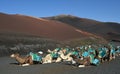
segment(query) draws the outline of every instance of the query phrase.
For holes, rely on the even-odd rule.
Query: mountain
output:
[[[74,47],[81,45],[92,44],[106,43],[107,41],[103,38],[102,37],[95,34],[91,33],[88,31],[83,31],[82,29],[74,27],[69,24],[62,22],[54,20],[46,19],[42,18],[38,18],[30,16],[23,15],[17,14],[10,14],[0,13],[0,56],[4,56],[9,55],[13,53],[18,53],[26,55],[27,54],[32,51],[33,52],[37,52],[41,50],[42,51],[46,53],[47,51],[47,49],[51,49],[51,50],[57,47],[63,47],[67,46]],[[114,33],[109,33],[110,35]]]
[[[108,40],[115,40],[120,41],[120,24],[119,23],[109,22],[102,22],[90,19],[77,17],[76,16],[68,15],[59,15],[57,16],[47,17],[43,19],[55,20],[63,23],[64,23],[68,24],[74,27],[83,31],[89,32],[90,33],[95,34],[99,36],[103,37]]]
[[[76,39],[88,37],[93,37],[100,38],[100,37],[88,32],[84,31],[83,31],[72,26],[68,24],[57,21],[51,20],[40,18],[38,18],[30,16],[16,14],[12,15],[13,14],[8,14],[0,13],[0,33],[12,33],[19,34],[30,35],[43,37],[52,39],[57,40],[67,40]]]

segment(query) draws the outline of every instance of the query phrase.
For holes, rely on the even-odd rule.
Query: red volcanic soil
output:
[[[89,36],[93,35],[92,34],[85,32],[82,31],[75,28],[71,26],[70,25],[55,21],[45,19],[32,17],[28,16],[20,15],[11,15],[0,13],[0,32],[5,33],[3,32],[18,33],[32,35],[45,37],[48,38],[59,40],[66,40],[79,38]]]

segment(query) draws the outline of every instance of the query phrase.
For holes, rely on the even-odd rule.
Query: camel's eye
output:
[[[12,54],[11,57],[14,57],[16,55]]]

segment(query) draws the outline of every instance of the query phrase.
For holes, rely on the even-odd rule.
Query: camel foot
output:
[[[29,66],[31,64],[22,64],[24,65],[20,65],[23,66]]]
[[[85,67],[85,65],[80,65],[77,67],[81,67],[79,68],[84,67]]]

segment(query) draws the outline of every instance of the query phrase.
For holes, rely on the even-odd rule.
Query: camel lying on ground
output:
[[[31,57],[32,56],[22,57],[17,53],[15,54],[13,54],[9,57],[14,58],[15,58],[15,59],[18,63],[19,65],[23,66],[27,66],[33,64],[33,62]]]
[[[42,57],[43,64],[46,63],[58,62],[62,62],[63,60],[66,61],[72,61],[72,57],[70,57],[71,53],[69,53],[66,55],[64,55],[64,53],[61,49],[58,53],[60,54],[59,55],[56,59],[57,60],[53,60],[53,58],[52,58],[50,53],[53,52],[57,52],[55,50],[51,51],[52,50],[48,50],[49,55],[48,53],[43,59]]]

